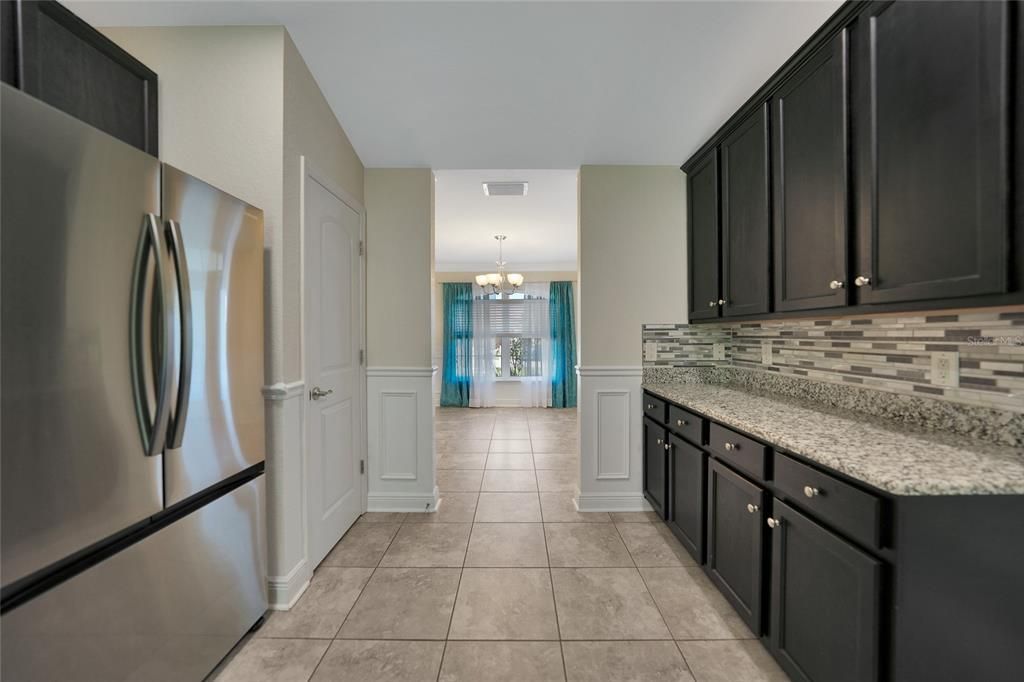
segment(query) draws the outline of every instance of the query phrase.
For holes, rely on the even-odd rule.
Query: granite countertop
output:
[[[645,390],[772,444],[894,495],[1024,494],[1024,450],[904,425],[857,413],[842,412],[793,398],[755,393],[719,385],[695,383],[652,383],[642,386]]]

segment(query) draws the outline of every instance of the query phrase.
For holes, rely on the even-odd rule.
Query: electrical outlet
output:
[[[933,352],[931,355],[931,383],[936,386],[951,387],[959,387],[959,352]]]
[[[645,361],[655,361],[657,358],[657,342],[653,341],[646,341],[644,344],[644,349],[643,353]]]
[[[766,366],[770,366],[773,364],[772,343],[769,341],[761,341],[762,360],[762,364]]]
[[[713,343],[713,360],[726,360],[726,352],[724,343]]]

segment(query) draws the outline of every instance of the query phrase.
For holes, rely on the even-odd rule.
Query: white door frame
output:
[[[362,203],[334,182],[304,155],[300,155],[300,191],[299,196],[300,222],[300,336],[299,340],[303,386],[307,386],[306,357],[307,322],[305,313],[307,279],[305,270],[306,256],[306,224],[305,205],[307,180],[311,179],[321,185],[348,207],[357,212],[360,218],[360,242],[363,246],[360,256],[359,277],[362,291],[359,297],[359,335],[362,358],[358,370],[357,388],[360,405],[356,422],[361,430],[358,441],[360,446],[359,456],[365,463],[368,452],[367,411],[366,348],[366,260],[365,253],[366,231],[366,213]],[[302,450],[301,454],[302,470],[302,496],[303,540],[304,554],[309,558],[308,476],[307,422],[309,405],[307,400],[302,399]],[[368,477],[364,466],[360,489],[360,507],[363,512],[367,510]]]

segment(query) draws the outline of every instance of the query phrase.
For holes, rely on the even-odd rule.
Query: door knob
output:
[[[309,395],[311,400],[319,400],[330,395],[334,393],[333,389],[322,390],[318,385],[311,390]]]
[[[862,287],[871,283],[871,278],[868,276],[857,276],[854,281],[855,285],[859,287]]]

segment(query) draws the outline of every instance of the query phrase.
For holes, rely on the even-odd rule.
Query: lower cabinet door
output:
[[[762,631],[763,561],[764,517],[763,508],[764,490],[733,471],[717,460],[709,459],[708,488],[707,559],[706,572],[744,619],[755,635],[760,635]]]
[[[771,645],[777,659],[793,680],[836,682],[864,682],[878,679],[880,584],[881,563],[782,502],[774,500],[772,540]]]
[[[667,513],[668,471],[667,463],[668,455],[666,440],[667,432],[664,427],[651,420],[644,418],[644,453],[643,484],[645,497],[660,517],[664,519]]]
[[[669,504],[668,525],[679,540],[699,563],[703,563],[704,557],[705,513],[708,456],[703,451],[680,438],[669,434]]]

